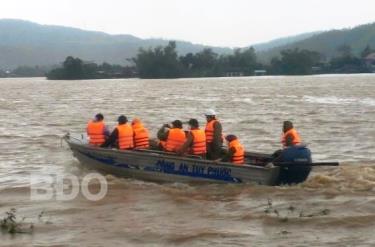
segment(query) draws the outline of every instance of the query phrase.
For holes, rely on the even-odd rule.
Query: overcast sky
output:
[[[375,22],[375,0],[264,0],[258,1],[248,0],[96,0],[0,0],[0,18],[12,18],[28,20],[43,24],[50,24],[76,27],[84,29],[102,31],[113,34],[131,34],[143,38],[159,38],[183,40],[209,45],[239,47],[266,41],[276,38],[307,32],[351,27],[366,23]]]

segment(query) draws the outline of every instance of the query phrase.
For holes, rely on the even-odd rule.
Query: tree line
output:
[[[361,73],[372,72],[372,68],[366,64],[364,58],[375,51],[368,45],[358,56],[354,55],[350,46],[346,45],[338,47],[338,56],[328,59],[318,52],[302,49],[289,49],[281,51],[280,56],[273,58],[268,64],[259,62],[256,55],[254,48],[236,49],[232,54],[220,55],[208,48],[196,53],[190,53],[180,56],[177,54],[175,41],[171,41],[165,46],[161,46],[146,49],[140,48],[138,54],[133,59],[127,59],[133,64],[128,66],[114,65],[106,63],[98,64],[91,62],[86,62],[80,59],[70,56],[66,58],[61,67],[55,68],[46,73],[44,67],[34,67],[21,66],[11,72],[10,75],[23,76],[41,76],[46,75],[48,79],[94,79],[138,77],[143,78],[168,78],[191,77],[218,77],[232,75],[238,75],[249,76],[254,75],[256,70],[260,70],[264,71],[269,75],[302,75],[332,73]],[[5,77],[10,74],[0,71],[0,77]]]
[[[136,76],[136,72],[134,67],[117,65],[112,65],[108,63],[97,64],[92,62],[85,62],[79,58],[75,58],[71,56],[68,56],[63,63],[62,67],[54,69],[50,71],[46,74],[47,79],[56,80],[68,80],[91,79],[97,79],[120,78],[125,78],[132,77]]]
[[[318,73],[364,73],[371,72],[371,68],[366,64],[363,58],[374,51],[368,46],[364,49],[359,57],[355,56],[351,50],[350,46],[344,45],[338,48],[339,55],[328,60],[321,54],[317,52],[304,49],[289,49],[281,51],[280,57],[274,57],[269,64],[259,63],[255,51],[252,47],[244,49],[236,49],[233,54],[227,55],[218,55],[208,48],[194,54],[190,53],[183,56],[178,56],[176,50],[176,43],[172,41],[167,46],[145,49],[141,48],[136,57],[132,59],[141,78],[165,78],[188,77],[219,77],[234,73],[246,76],[254,75],[255,70],[265,70],[267,74],[274,75],[306,75]]]

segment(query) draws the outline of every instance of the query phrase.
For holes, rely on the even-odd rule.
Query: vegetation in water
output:
[[[6,212],[4,217],[0,221],[0,227],[2,232],[5,233],[13,234],[22,233],[29,233],[29,234],[33,233],[34,229],[34,223],[26,222],[26,217],[23,217],[20,221],[17,216],[17,214],[16,216],[17,211],[15,208],[11,208],[10,210]],[[52,222],[48,221],[43,221],[43,217],[45,213],[43,210],[38,216],[39,223],[40,222],[44,222],[45,224],[49,224]]]
[[[291,205],[289,207],[285,208],[276,208],[273,204],[272,200],[270,199],[269,198],[266,206],[264,210],[264,213],[270,216],[276,217],[280,222],[288,222],[290,218],[310,218],[314,217],[325,216],[330,214],[330,210],[328,209],[320,209],[316,211],[312,212],[306,212],[302,209]]]
[[[85,62],[79,58],[75,58],[69,55],[64,61],[61,68],[56,68],[46,73],[47,79],[59,80],[64,79],[68,80],[87,79],[97,79],[114,78],[135,77],[135,68],[129,67],[130,66],[111,65],[107,63],[104,63],[100,65],[90,62]]]

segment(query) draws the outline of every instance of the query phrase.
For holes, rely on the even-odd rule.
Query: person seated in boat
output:
[[[149,143],[149,135],[148,131],[144,126],[140,119],[138,118],[134,118],[131,124],[133,129],[134,135],[134,148],[137,149],[148,149],[150,144]]]
[[[99,146],[103,144],[105,142],[109,135],[109,131],[107,127],[104,122],[104,118],[103,114],[99,113],[94,117],[95,118],[88,122],[86,129],[87,135],[89,139],[89,144]]]
[[[274,157],[274,161],[279,161],[283,160],[283,152],[288,148],[297,146],[301,145],[302,140],[299,134],[295,129],[292,122],[290,121],[284,121],[283,124],[282,132],[283,132],[281,139],[281,143],[284,149],[278,150],[272,155]]]
[[[189,126],[189,130],[187,133],[185,142],[181,148],[178,152],[178,154],[182,155],[186,153],[193,155],[201,156],[202,158],[206,158],[206,139],[205,132],[199,128],[199,124],[197,119],[190,119],[188,122]]]
[[[301,138],[299,134],[295,129],[293,126],[293,123],[290,121],[284,121],[283,126],[283,134],[281,140],[281,142],[284,148],[287,147],[301,144]]]
[[[134,133],[133,129],[129,123],[127,117],[123,115],[122,115],[118,117],[118,123],[117,127],[113,130],[111,134],[104,144],[101,145],[101,147],[116,147],[119,149],[133,149],[134,147]]]
[[[237,136],[230,134],[225,137],[226,142],[227,140],[228,145],[228,149],[225,154],[223,158],[215,160],[217,162],[221,161],[234,163],[236,165],[240,165],[238,166],[244,165],[245,161],[245,150],[243,146],[240,142]]]
[[[167,152],[177,152],[179,151],[186,140],[186,135],[183,129],[183,125],[181,121],[180,120],[176,120],[172,122],[172,127],[168,124],[164,124],[161,129],[158,130],[157,136],[160,141],[162,150],[166,151]]]
[[[222,152],[223,139],[222,132],[222,126],[216,116],[216,112],[212,109],[208,109],[205,113],[206,119],[207,121],[205,129],[206,138],[207,154],[207,158],[213,160],[217,159],[221,156]]]

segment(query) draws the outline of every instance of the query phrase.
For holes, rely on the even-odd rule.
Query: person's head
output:
[[[131,124],[134,125],[141,124],[141,120],[139,118],[135,118],[133,119]]]
[[[216,118],[216,114],[215,110],[211,109],[207,109],[209,110],[206,110],[205,114],[207,121],[212,120],[210,119],[214,119]]]
[[[225,137],[225,138],[227,142],[230,142],[237,139],[237,136],[230,134]]]
[[[190,128],[194,129],[195,128],[199,128],[199,124],[197,119],[190,119],[188,122],[188,123],[190,127]]]
[[[120,115],[118,118],[118,123],[121,124],[126,124],[128,121],[127,117],[123,115]]]
[[[181,121],[179,120],[174,120],[172,123],[173,128],[178,128],[182,129],[183,127],[183,125]]]
[[[100,121],[104,120],[104,118],[103,114],[99,113],[95,115],[95,119],[96,121]]]
[[[283,131],[284,133],[293,128],[293,123],[290,121],[284,121],[283,124]]]

